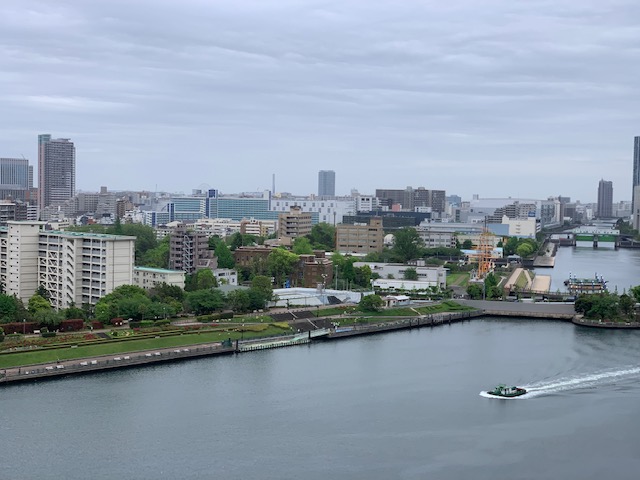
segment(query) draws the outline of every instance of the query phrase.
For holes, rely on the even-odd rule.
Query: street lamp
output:
[[[27,334],[26,333],[26,319],[23,319],[23,335]]]

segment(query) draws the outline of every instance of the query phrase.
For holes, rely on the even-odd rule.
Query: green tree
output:
[[[354,283],[364,288],[371,288],[371,284],[372,274],[371,268],[367,265],[363,265],[362,267],[354,267],[354,275],[355,273]]]
[[[262,304],[262,309],[264,307],[265,303],[271,301],[273,296],[273,289],[272,285],[271,278],[266,276],[255,276],[251,282],[251,289],[256,291],[263,299]]]
[[[307,237],[297,237],[293,242],[292,249],[293,253],[298,255],[307,254],[313,254],[313,249],[311,243]]]
[[[415,228],[406,227],[397,231],[394,235],[394,245],[392,250],[395,258],[400,262],[405,263],[409,261],[420,257],[423,244],[422,240]]]
[[[113,230],[113,234],[116,235],[124,235],[121,221],[120,217],[116,216],[114,223]]]
[[[635,286],[630,289],[631,296],[632,295],[637,303],[640,303],[640,286]]]
[[[127,236],[136,236],[135,247],[135,258],[138,263],[142,261],[144,255],[147,251],[156,247],[157,246],[157,242],[154,229],[150,226],[139,224],[126,224],[122,225],[122,233]]]
[[[209,250],[215,250],[220,243],[225,243],[224,241],[221,237],[216,235],[213,235],[208,238],[208,246]]]
[[[123,298],[118,301],[117,308],[117,317],[128,318],[138,321],[151,318],[152,318],[151,311],[151,301],[147,296],[137,295],[135,296]]]
[[[470,298],[475,300],[482,299],[483,295],[483,290],[482,286],[476,283],[469,283],[466,291]]]
[[[249,294],[247,290],[234,290],[228,293],[226,297],[227,307],[231,309],[235,312],[246,312],[250,310],[251,304],[251,300]]]
[[[603,320],[612,320],[618,316],[619,311],[617,295],[605,293],[594,296],[594,301],[591,309],[588,313],[588,316],[592,318],[594,317]]]
[[[465,240],[464,240],[461,245],[461,249],[468,250],[474,249],[473,248],[473,242],[469,239]]]
[[[72,305],[65,309],[60,312],[65,319],[86,319],[86,315],[84,310],[75,306],[76,305]]]
[[[345,283],[344,288],[348,288],[348,283],[354,282],[356,275],[354,264],[356,259],[349,258],[344,261],[340,274],[340,280]]]
[[[51,297],[50,293],[43,285],[39,285],[35,292],[35,294],[39,295],[49,301],[50,301]]]
[[[160,302],[169,303],[174,300],[181,302],[184,297],[184,290],[176,285],[170,285],[164,282],[160,283],[161,284],[156,284],[153,288],[148,291],[148,295],[153,301]]]
[[[169,265],[170,239],[170,236],[165,236],[157,245],[156,247],[146,250],[142,256],[140,264],[142,266],[167,269]]]
[[[404,280],[414,281],[418,281],[418,276],[417,271],[415,268],[411,267],[406,269],[405,268],[404,274],[403,276]]]
[[[15,316],[18,310],[17,302],[16,301],[16,297],[4,294],[0,294],[0,318],[2,322],[7,323],[16,320]]]
[[[37,294],[31,296],[28,302],[28,310],[32,315],[42,310],[49,310],[52,308],[50,303],[47,299]]]
[[[505,256],[516,254],[516,250],[519,244],[519,241],[517,237],[509,237],[504,245],[503,250],[504,257]]]
[[[96,304],[94,312],[95,318],[103,322],[106,322],[113,318],[121,317],[128,318],[138,318],[137,316],[133,316],[128,315],[132,310],[131,304],[136,302],[146,304],[149,299],[145,290],[139,287],[132,285],[123,285],[114,289],[114,291],[100,299]],[[121,302],[126,305],[125,312],[121,311],[120,306]]]
[[[375,311],[379,311],[382,307],[384,302],[380,296],[375,294],[367,295],[362,297],[359,303],[359,309],[366,312]]]
[[[219,290],[213,289],[207,289],[205,290],[199,290],[187,293],[185,297],[185,310],[190,311],[197,315],[209,314],[222,309],[225,304],[225,298]]]
[[[298,263],[299,259],[298,255],[281,248],[276,248],[271,252],[267,258],[267,263],[270,274],[275,278],[276,285],[282,286],[294,271]]]
[[[212,271],[207,268],[198,270],[195,274],[196,280],[196,290],[210,289],[216,287],[217,287],[217,281]]]
[[[250,304],[249,305],[249,310],[260,310],[265,308],[267,304],[267,297],[265,297],[264,292],[260,289],[252,287],[247,291],[248,295]]]
[[[34,315],[34,319],[40,326],[44,326],[51,331],[56,330],[64,316],[52,309],[45,309],[37,311]]]
[[[227,238],[227,242],[231,250],[235,250],[239,247],[244,246],[251,246],[256,244],[256,237],[252,235],[246,234],[242,234],[237,232]]]
[[[225,242],[219,241],[216,246],[214,251],[216,256],[219,268],[223,268],[232,269],[235,267],[235,262],[233,254]]]
[[[635,300],[627,294],[622,294],[619,298],[619,307],[622,314],[628,319],[633,319],[635,315]]]
[[[531,244],[527,243],[521,243],[516,249],[516,254],[521,257],[524,258],[530,257],[534,252],[534,250]]]
[[[322,222],[312,226],[311,233],[307,237],[312,245],[313,249],[329,251],[335,250],[336,228],[328,223]]]

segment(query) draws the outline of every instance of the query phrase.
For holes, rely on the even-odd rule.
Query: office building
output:
[[[41,209],[51,205],[59,205],[72,198],[75,194],[76,167],[75,160],[75,145],[68,139],[52,139],[50,134],[38,135],[38,203]]]
[[[342,222],[344,215],[349,215],[355,213],[356,205],[353,197],[335,197],[330,199],[304,196],[295,196],[288,194],[284,194],[271,200],[271,210],[274,212],[289,212],[291,207],[298,207],[304,212],[310,212],[313,224],[320,223],[328,223],[334,226]]]
[[[335,171],[331,170],[320,170],[318,176],[318,196],[323,197],[331,197],[335,196]]]
[[[365,254],[373,252],[382,252],[384,247],[384,235],[382,218],[378,217],[371,217],[367,223],[345,224],[340,224],[336,226],[336,250],[342,254],[353,253]]]
[[[133,280],[134,253],[135,237],[44,230],[45,222],[31,222],[9,221],[7,227],[0,227],[0,283],[5,284],[5,290],[8,295],[15,295],[26,303],[40,285],[49,292],[51,305],[57,309],[66,308],[72,305],[96,304],[100,298],[110,293],[118,286],[132,284]]]
[[[15,200],[25,201],[29,200],[32,184],[33,172],[32,168],[29,164],[27,159],[5,158],[0,158],[0,200],[8,199]]]
[[[394,189],[376,189],[375,195],[380,201],[381,205],[390,209],[395,207],[399,209],[407,211],[416,211],[428,213],[435,212],[440,215],[445,212],[446,204],[446,194],[444,190],[432,190],[421,187],[416,188],[408,187],[404,190]]]
[[[604,180],[600,180],[598,188],[597,218],[613,218],[613,185],[611,181]]]

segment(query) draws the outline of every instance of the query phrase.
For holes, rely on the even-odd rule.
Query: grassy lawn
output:
[[[422,307],[416,308],[417,311],[424,315],[439,313],[454,312],[467,311],[471,311],[475,310],[474,308],[459,304],[455,302],[451,301],[446,301],[441,303]]]
[[[229,338],[233,340],[242,338],[247,339],[275,336],[294,332],[275,327],[270,327],[260,332],[245,331],[241,332],[211,331],[170,336],[123,341],[114,340],[113,342],[92,345],[46,350],[36,350],[4,354],[0,355],[0,369],[25,365],[53,362],[57,360],[67,360],[114,354],[122,354],[136,351],[188,346],[193,344],[215,342],[225,340]]]
[[[518,288],[522,289],[526,289],[528,284],[528,280],[524,272],[525,271],[521,272],[516,281],[515,284]]]
[[[469,273],[450,273],[447,277],[447,286],[457,286],[466,287],[468,284],[470,276]]]

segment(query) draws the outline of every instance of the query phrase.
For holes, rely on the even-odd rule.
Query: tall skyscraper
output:
[[[75,145],[68,138],[52,139],[50,134],[38,135],[38,201],[40,208],[60,204],[74,196],[75,192],[76,169],[75,160]]]
[[[640,186],[640,136],[636,136],[634,139],[633,169],[632,186],[632,206],[633,212],[640,208],[640,199],[636,200],[635,190],[637,186]],[[639,203],[636,206],[636,201]]]
[[[31,186],[30,181],[32,178],[32,170],[28,163],[28,159],[0,158],[0,201],[10,197],[15,200],[19,200],[24,201],[28,199],[29,193]]]
[[[320,170],[318,176],[318,196],[335,197],[335,171],[331,170]]]
[[[605,180],[600,180],[598,190],[597,217],[600,218],[613,218],[613,182]]]

